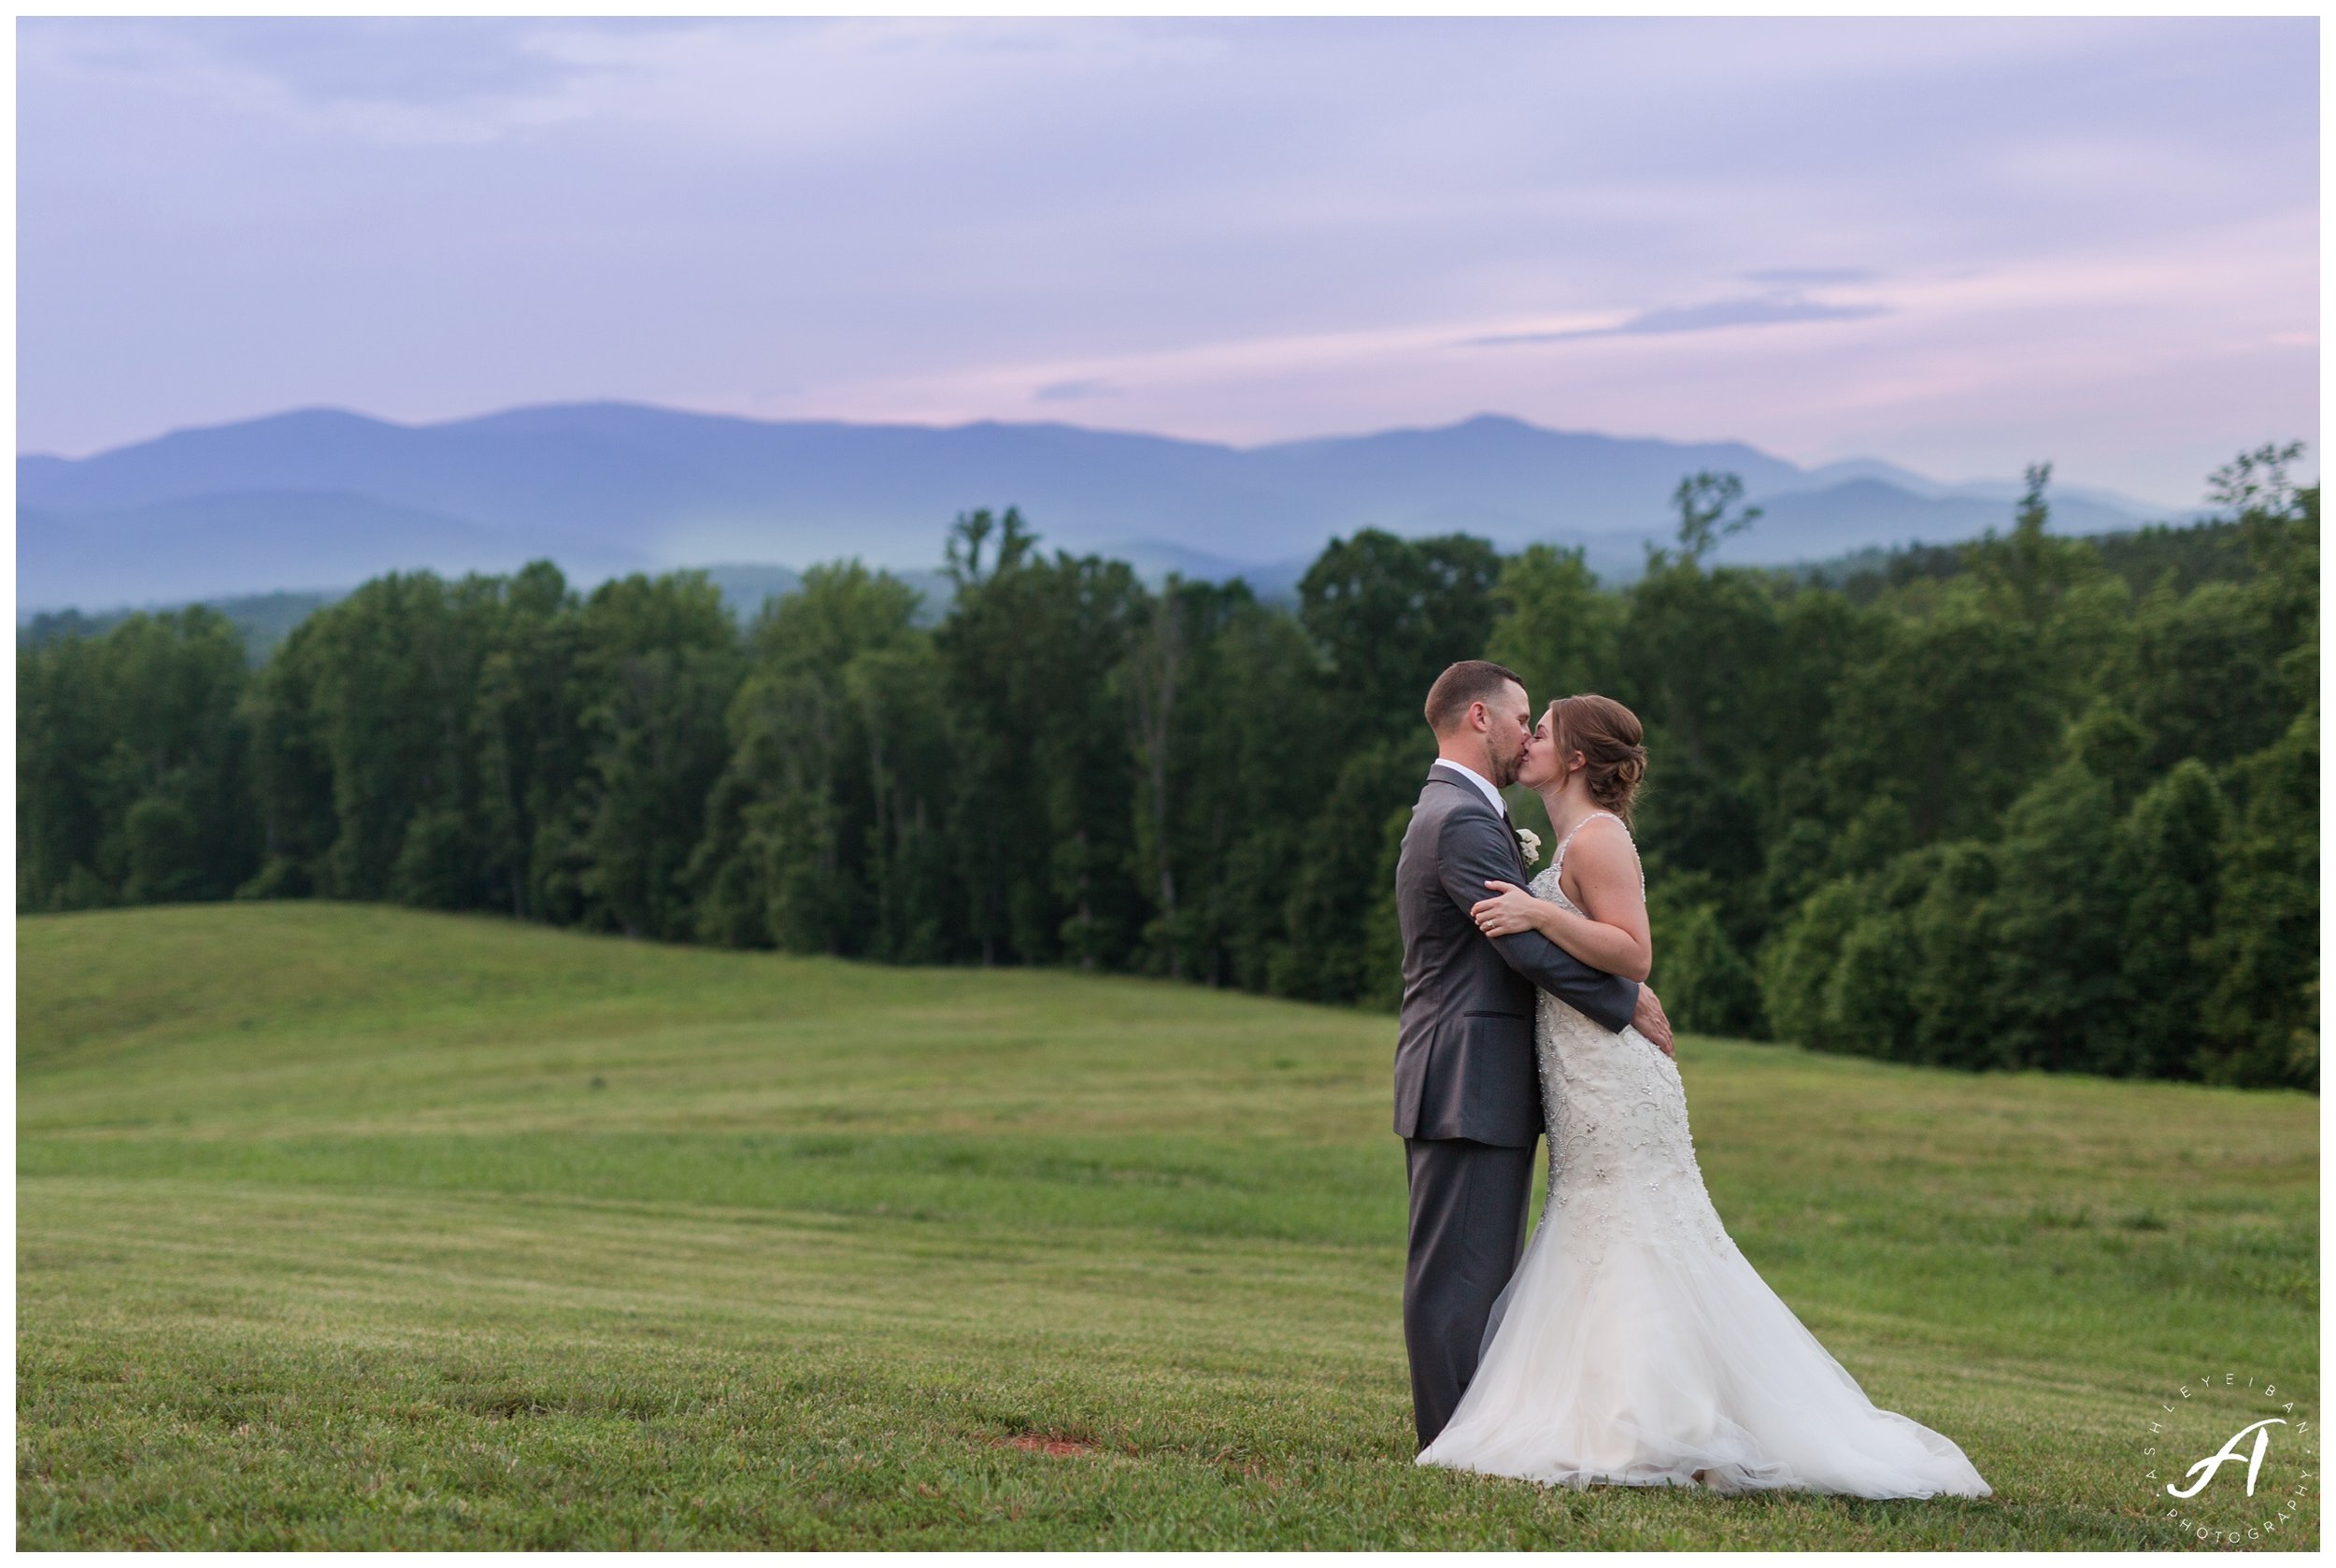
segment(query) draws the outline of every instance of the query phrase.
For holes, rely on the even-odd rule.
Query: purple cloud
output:
[[[1699,332],[1741,326],[1865,318],[1887,313],[1887,307],[1877,306],[1838,306],[1786,294],[1716,301],[1702,305],[1648,310],[1615,326],[1485,335],[1463,340],[1471,347],[1527,346],[1617,335]]]

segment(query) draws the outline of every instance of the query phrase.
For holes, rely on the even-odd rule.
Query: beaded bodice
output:
[[[1688,1122],[1683,1083],[1674,1061],[1631,1027],[1614,1034],[1558,997],[1539,992],[1535,1039],[1550,1156],[1548,1213],[1572,1219],[1583,1262],[1593,1266],[1617,1236],[1658,1247],[1693,1247],[1734,1250],[1702,1179]],[[1533,894],[1581,914],[1559,887],[1564,857],[1574,838],[1596,813],[1568,834],[1550,863],[1530,885]]]

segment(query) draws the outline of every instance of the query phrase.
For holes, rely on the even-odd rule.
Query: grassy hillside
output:
[[[2266,1365],[2317,1400],[2317,1104],[2304,1096],[2035,1076],[1973,1077],[1697,1038],[1679,1048],[1705,1176],[1742,1249],[1876,1401],[1955,1436],[1998,1491],[1994,1499],[1875,1503],[1798,1495],[1731,1500],[1606,1488],[1580,1494],[1414,1467],[1399,1312],[1404,1205],[1401,1145],[1389,1131],[1390,1019],[1170,985],[1047,973],[914,970],[673,948],[364,905],[251,904],[99,912],[19,920],[19,1543],[28,1547],[2139,1547],[2180,1545],[2131,1461],[2149,1401],[2203,1367]]]

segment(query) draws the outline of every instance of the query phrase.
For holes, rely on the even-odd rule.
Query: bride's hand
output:
[[[1538,901],[1527,891],[1504,881],[1488,880],[1486,885],[1500,891],[1472,906],[1471,915],[1482,932],[1488,937],[1498,937],[1535,929],[1531,911]]]

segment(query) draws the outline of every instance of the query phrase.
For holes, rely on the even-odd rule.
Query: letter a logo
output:
[[[2258,1433],[2248,1461],[2246,1493],[2253,1496],[2257,1477],[2267,1449],[2270,1424],[2286,1424],[2284,1418],[2272,1418],[2253,1424],[2233,1434],[2218,1451],[2194,1463],[2185,1474],[2200,1477],[2187,1490],[2178,1490],[2169,1482],[2164,1490],[2172,1496],[2186,1499],[2195,1496],[2214,1479],[2223,1462],[2237,1460],[2236,1446],[2250,1433]]]

